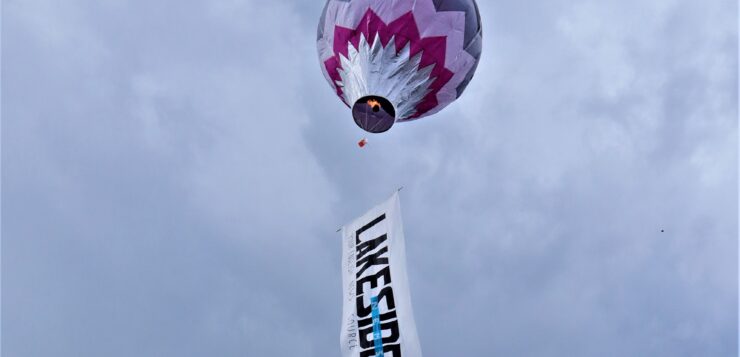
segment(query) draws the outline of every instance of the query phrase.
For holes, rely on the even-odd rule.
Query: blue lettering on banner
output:
[[[384,357],[382,339],[382,335],[380,325],[380,320],[378,304],[378,298],[378,296],[371,297],[371,309],[373,328],[373,334],[375,353],[375,357]]]

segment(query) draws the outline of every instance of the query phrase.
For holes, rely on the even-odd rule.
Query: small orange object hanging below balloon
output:
[[[358,142],[358,146],[361,148],[364,148],[367,144],[367,140],[368,139],[364,138],[362,139]]]

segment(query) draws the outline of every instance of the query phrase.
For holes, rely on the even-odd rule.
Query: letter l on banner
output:
[[[342,357],[421,357],[421,349],[417,334],[410,298],[405,259],[405,247],[398,191],[385,202],[371,209],[361,217],[346,225],[342,229],[343,320],[340,337]]]

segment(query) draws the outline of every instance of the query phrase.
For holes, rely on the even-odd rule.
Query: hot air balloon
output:
[[[327,0],[318,28],[317,46],[322,70],[326,78],[339,97],[351,110],[355,123],[369,133],[380,133],[389,130],[395,122],[411,121],[434,114],[460,97],[473,76],[479,61],[482,49],[482,32],[479,12],[475,0]]]

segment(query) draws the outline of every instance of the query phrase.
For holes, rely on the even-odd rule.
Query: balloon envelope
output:
[[[475,0],[327,0],[319,23],[317,44],[322,70],[327,80],[343,102],[351,108],[356,123],[365,130],[374,133],[386,131],[396,122],[418,119],[437,112],[455,100],[461,95],[472,78],[480,59],[482,48],[482,32],[479,13]]]

